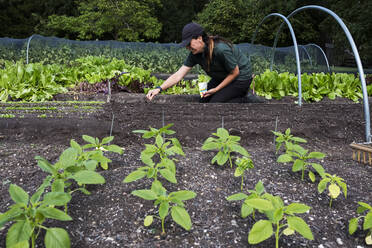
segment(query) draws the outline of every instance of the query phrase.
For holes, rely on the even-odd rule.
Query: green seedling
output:
[[[45,189],[50,186],[50,184],[52,177],[48,176],[43,183],[34,194],[30,198],[28,193],[26,192],[20,187],[12,183],[9,188],[9,193],[12,199],[15,202],[6,213],[0,214],[0,228],[2,228],[6,222],[14,222],[7,232],[6,241],[6,248],[25,247],[29,247],[31,238],[31,247],[35,248],[35,242],[42,228],[46,231],[44,242],[46,248],[70,248],[70,241],[69,236],[65,229],[61,228],[49,228],[44,226],[43,223],[49,218],[64,221],[69,221],[73,219],[70,216],[55,207],[56,206],[62,206],[68,203],[71,199],[71,195],[63,192],[53,192],[45,193]],[[44,193],[43,200],[40,199]]]
[[[86,167],[78,166],[77,157],[77,152],[72,148],[68,148],[60,156],[58,161],[54,165],[45,159],[39,156],[36,156],[37,163],[40,168],[51,175],[52,181],[51,188],[52,192],[66,192],[71,195],[76,191],[80,191],[86,194],[91,194],[87,189],[86,191],[85,185],[90,184],[105,184],[105,179],[101,175],[94,170],[97,164],[97,161],[92,160],[85,163]],[[71,189],[73,180],[80,186],[76,189]],[[67,205],[65,205],[65,211],[67,214]],[[90,166],[94,168],[88,169]]]
[[[308,174],[309,178],[312,182],[315,182],[315,174],[307,167],[311,166],[319,175],[323,177],[325,169],[321,165],[317,163],[310,162],[307,160],[314,159],[323,159],[325,156],[325,154],[320,152],[310,152],[297,144],[287,143],[287,149],[286,153],[279,156],[276,162],[282,163],[286,163],[293,162],[292,171],[295,172],[300,171],[302,172],[301,176],[301,180],[305,180],[304,179],[305,170],[308,170]]]
[[[255,219],[255,213],[256,209],[250,204],[249,203],[253,198],[257,203],[256,199],[264,201],[260,201],[265,203],[266,200],[262,197],[266,194],[265,189],[263,184],[260,180],[255,186],[255,190],[249,190],[247,191],[251,194],[248,195],[241,193],[234,194],[226,198],[229,201],[239,201],[244,200],[244,201],[241,206],[241,217],[244,218],[248,217],[251,213],[252,214],[252,218]],[[271,205],[268,203],[266,203],[266,205]]]
[[[175,178],[176,172],[176,167],[174,162],[170,159],[166,158],[162,159],[159,163],[154,163],[152,160],[145,157],[141,156],[142,162],[146,164],[146,166],[143,166],[132,172],[123,180],[123,183],[129,183],[140,179],[146,176],[148,178],[152,178],[156,181],[158,177],[158,173],[159,173],[167,180],[172,183],[177,183],[176,176]]]
[[[347,186],[345,182],[344,184],[344,179],[336,176],[337,175],[332,175],[328,173],[324,173],[323,178],[319,183],[318,186],[318,192],[321,193],[326,189],[329,183],[328,190],[330,198],[329,206],[330,208],[332,204],[332,200],[337,198],[340,194],[342,189],[345,198],[346,200],[347,194]]]
[[[158,217],[161,221],[162,229],[162,235],[166,234],[165,233],[164,225],[165,219],[169,214],[170,209],[172,219],[178,224],[186,230],[190,230],[192,225],[191,219],[185,207],[183,201],[193,199],[197,194],[191,191],[183,190],[167,194],[166,190],[159,181],[154,181],[152,184],[151,190],[145,190],[147,189],[133,191],[132,194],[146,200],[154,200],[154,206],[159,207],[159,217],[150,215],[145,216],[144,225],[149,226],[152,224],[154,217]]]
[[[358,227],[358,223],[359,219],[364,218],[363,226],[363,230],[368,232],[365,238],[365,241],[367,245],[372,245],[372,206],[366,203],[362,202],[358,202],[359,206],[358,205],[357,212],[358,214],[362,214],[366,212],[367,211],[366,215],[353,218],[349,220],[349,234],[353,234],[357,229]]]
[[[174,125],[175,124],[171,123],[159,129],[149,127],[150,130],[136,130],[132,132],[135,133],[143,133],[142,138],[147,139],[153,138],[153,137],[169,135],[175,134],[175,131],[168,129]]]
[[[15,118],[15,115],[13,114],[0,114],[0,118]]]
[[[235,163],[237,167],[236,168],[234,174],[235,177],[241,177],[241,191],[243,191],[244,177],[244,173],[249,169],[255,168],[252,160],[249,155],[248,157],[243,156],[236,159]]]
[[[141,158],[142,162],[146,165],[139,168],[128,175],[123,181],[125,183],[133,182],[147,176],[147,178],[152,178],[156,181],[159,173],[167,180],[173,183],[177,183],[176,176],[176,166],[174,162],[176,159],[170,157],[177,154],[183,156],[185,155],[179,142],[177,138],[163,138],[162,135],[163,133],[170,134],[174,134],[174,131],[167,129],[173,124],[170,124],[158,130],[157,129],[149,128],[153,131],[145,131],[142,137],[150,138],[155,137],[155,144],[145,144],[145,149],[141,153]],[[159,162],[155,163],[153,159],[156,155]],[[136,132],[140,132],[138,129]]]
[[[306,143],[308,142],[304,139],[299,137],[292,136],[291,132],[289,127],[284,133],[272,131],[276,137],[275,142],[276,140],[276,155],[284,143],[284,145],[287,151],[288,142],[289,143],[295,144],[302,143]]]
[[[256,199],[252,199],[247,203],[252,207],[263,211],[268,218],[267,220],[260,220],[255,223],[249,232],[248,239],[249,244],[257,244],[269,238],[274,234],[275,238],[275,247],[279,248],[279,239],[283,234],[287,236],[292,235],[297,232],[307,239],[312,240],[314,239],[310,228],[304,220],[296,215],[308,212],[310,207],[301,203],[292,203],[285,207],[283,201],[279,196],[274,196],[270,194],[265,194],[264,198],[268,200]]]
[[[218,152],[212,159],[211,163],[214,164],[216,161],[218,165],[224,165],[228,160],[232,169],[232,162],[231,153],[234,152],[238,153],[244,156],[249,157],[248,152],[241,146],[240,146],[239,142],[241,138],[238,136],[229,135],[229,133],[226,129],[222,128],[218,128],[216,133],[212,134],[218,138],[211,137],[207,138],[202,147],[203,150],[218,150]]]
[[[87,135],[83,135],[82,138],[89,143],[83,146],[82,145],[82,149],[76,146],[73,148],[77,148],[80,153],[85,152],[85,149],[91,148],[95,149],[91,152],[96,161],[99,162],[100,166],[107,171],[108,167],[108,163],[112,161],[103,156],[103,152],[107,152],[107,151],[116,153],[121,154],[123,154],[123,149],[116,145],[110,145],[110,142],[115,138],[112,136],[106,137],[102,139],[102,141],[101,142],[98,138],[94,138],[92,137]]]
[[[76,191],[80,191],[87,195],[91,193],[84,187],[89,184],[104,184],[105,180],[96,170],[99,163],[100,163],[102,167],[107,169],[108,163],[112,161],[104,156],[103,151],[109,151],[116,152],[121,154],[123,152],[121,148],[115,145],[105,145],[113,140],[113,136],[104,138],[102,142],[89,136],[84,135],[83,138],[90,143],[81,147],[74,139],[70,141],[70,147],[63,151],[58,160],[55,164],[52,164],[47,160],[39,156],[35,157],[38,165],[42,170],[48,173],[52,176],[52,183],[51,188],[52,192],[66,192],[70,194],[74,193]],[[77,188],[72,190],[72,182],[74,181],[80,186]],[[95,148],[91,150],[85,150],[90,148]],[[67,206],[65,206],[65,210],[67,213]]]

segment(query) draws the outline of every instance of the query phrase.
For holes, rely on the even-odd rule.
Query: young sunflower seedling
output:
[[[99,173],[95,171],[99,163],[108,164],[105,162],[112,162],[103,155],[103,151],[95,149],[91,151],[85,151],[78,143],[73,140],[70,141],[71,147],[70,147],[63,151],[58,160],[55,164],[51,164],[48,160],[36,155],[37,164],[42,170],[48,173],[52,176],[52,181],[51,188],[52,192],[66,192],[72,195],[76,191],[80,191],[86,194],[91,194],[85,187],[85,185],[92,184],[104,184],[105,180]],[[72,190],[72,182],[74,181],[80,186],[77,188]],[[67,204],[64,208],[67,214]]]
[[[71,143],[71,147],[72,147],[78,150],[79,154],[79,156],[85,157],[84,161],[90,160],[94,160],[98,162],[103,169],[107,170],[108,168],[108,163],[112,161],[111,160],[104,156],[103,152],[112,152],[120,154],[120,155],[123,154],[123,150],[119,146],[112,144],[111,146],[110,142],[115,138],[112,136],[106,137],[101,140],[103,141],[101,141],[97,138],[92,137],[87,135],[83,135],[82,137],[84,141],[88,142],[88,144],[86,144],[81,147],[79,144],[72,140]],[[93,148],[93,150],[88,151],[85,149],[90,149],[88,148]]]
[[[241,191],[243,191],[244,177],[244,173],[249,169],[255,168],[252,160],[249,155],[248,157],[244,156],[242,156],[244,157],[238,157],[235,162],[236,166],[237,166],[235,170],[234,175],[236,177],[241,177]]]
[[[168,129],[174,125],[175,124],[171,123],[159,129],[153,128],[154,127],[149,127],[150,130],[134,130],[133,133],[139,133],[143,134],[141,138],[148,139],[158,136],[172,135],[175,134],[175,131]]]
[[[306,205],[301,203],[292,203],[287,206],[285,206],[282,200],[279,196],[273,196],[270,194],[265,194],[266,202],[256,200],[253,199],[248,203],[251,207],[263,210],[268,219],[266,220],[260,220],[255,223],[249,232],[248,239],[249,244],[257,244],[269,238],[274,234],[276,242],[274,247],[279,248],[279,239],[282,234],[287,236],[292,235],[297,232],[305,238],[310,240],[314,239],[310,228],[304,220],[296,215],[308,212],[311,208]],[[267,209],[271,205],[271,209],[266,211],[263,207]],[[267,202],[271,203],[270,205]]]
[[[307,160],[314,159],[323,159],[325,156],[325,154],[320,152],[310,152],[299,145],[290,143],[287,143],[287,149],[286,153],[279,156],[276,162],[282,163],[286,163],[293,162],[292,171],[295,172],[300,171],[302,172],[301,176],[301,180],[305,180],[304,179],[305,170],[308,170],[308,174],[309,178],[312,182],[315,182],[315,174],[307,167],[311,166],[322,178],[325,172],[324,168],[318,163],[310,162]]]
[[[328,189],[328,194],[330,197],[329,208],[332,204],[332,200],[337,198],[340,194],[342,189],[345,198],[346,200],[347,194],[347,186],[343,178],[337,177],[336,175],[332,175],[328,173],[324,173],[323,178],[319,183],[318,186],[318,192],[321,193],[326,189],[328,184],[329,184]]]
[[[247,191],[251,194],[248,195],[241,192],[241,193],[234,194],[226,198],[229,201],[239,201],[244,200],[241,206],[241,218],[245,218],[252,214],[252,217],[255,221],[255,211],[258,210],[251,205],[252,199],[255,199],[256,205],[260,202],[261,202],[261,208],[267,209],[271,209],[271,205],[264,199],[264,195],[266,194],[264,186],[261,180],[255,186],[255,190],[249,190]],[[258,201],[256,199],[261,200],[263,201]],[[264,207],[267,206],[266,208]]]
[[[366,212],[366,215],[353,218],[349,220],[349,234],[353,234],[356,231],[358,227],[358,223],[359,219],[364,218],[363,226],[362,226],[364,231],[367,231],[367,234],[365,238],[365,241],[367,245],[372,245],[372,206],[366,203],[362,202],[358,202],[359,206],[358,205],[357,212],[358,214],[362,214]]]
[[[168,134],[174,134],[175,132],[167,129],[174,124],[170,124],[158,130],[156,129],[150,128],[150,131],[138,130],[134,132],[143,133],[143,138],[150,138],[155,137],[155,144],[145,144],[145,149],[141,153],[141,160],[147,166],[143,166],[132,172],[122,181],[126,183],[132,182],[140,179],[146,176],[155,180],[157,180],[159,173],[167,180],[173,183],[178,183],[175,176],[176,172],[176,166],[174,162],[176,159],[170,157],[177,154],[183,156],[185,155],[179,142],[177,138],[163,138],[162,135],[163,133]],[[153,162],[153,157],[158,155],[159,162],[157,163]]]
[[[183,201],[193,199],[197,194],[191,191],[183,190],[167,194],[166,190],[159,181],[154,181],[152,184],[151,190],[145,190],[147,189],[133,191],[132,194],[146,200],[155,200],[154,205],[159,207],[158,208],[159,217],[155,216],[151,215],[146,216],[144,222],[144,226],[149,226],[152,224],[154,217],[158,217],[161,221],[162,231],[162,235],[166,234],[164,226],[165,219],[169,214],[170,209],[172,219],[178,224],[186,230],[190,230],[192,225],[191,219],[185,207]]]
[[[31,238],[31,247],[35,248],[35,242],[42,228],[46,231],[44,242],[46,248],[70,248],[70,241],[69,236],[65,229],[61,228],[49,228],[44,226],[43,223],[49,218],[64,221],[69,221],[73,219],[64,212],[54,207],[57,206],[63,206],[71,200],[71,195],[63,192],[53,192],[45,193],[45,189],[50,186],[52,177],[48,176],[43,183],[33,195],[31,196],[20,187],[12,183],[9,188],[9,193],[12,199],[15,202],[6,213],[0,214],[0,228],[2,228],[6,222],[15,222],[8,230],[6,238],[6,248],[19,247],[29,247]],[[40,199],[44,193],[43,200]]]
[[[211,163],[214,164],[216,161],[218,165],[224,165],[228,160],[232,169],[232,160],[231,153],[234,152],[241,154],[243,156],[249,157],[249,155],[245,148],[243,148],[239,143],[241,138],[238,136],[229,135],[229,133],[226,129],[222,128],[218,128],[216,133],[211,133],[218,138],[212,137],[207,138],[202,146],[202,150],[218,150],[218,152],[212,159]]]
[[[284,144],[285,150],[288,150],[288,143],[296,144],[301,143],[307,143],[307,141],[305,139],[298,137],[293,136],[290,131],[290,128],[288,128],[284,133],[272,131],[275,136],[277,136],[276,140],[275,138],[276,144],[276,154],[278,153],[283,144]]]

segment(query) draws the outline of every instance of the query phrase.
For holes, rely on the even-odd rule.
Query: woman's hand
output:
[[[160,93],[160,89],[156,88],[157,89],[153,89],[148,92],[146,96],[148,100],[149,98],[150,102],[156,95]]]
[[[216,88],[213,88],[207,91],[203,94],[203,97],[208,97],[214,94],[218,91]]]

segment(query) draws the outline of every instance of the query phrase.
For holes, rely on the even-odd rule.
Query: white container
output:
[[[199,88],[200,96],[203,97],[203,95],[206,91],[207,93],[207,88],[208,82],[202,82],[198,83]]]

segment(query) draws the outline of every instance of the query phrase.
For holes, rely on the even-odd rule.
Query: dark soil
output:
[[[240,179],[233,176],[234,170],[227,166],[210,165],[214,152],[201,151],[202,143],[220,126],[241,137],[241,144],[251,153],[255,168],[246,173],[244,191],[251,190],[260,179],[269,193],[280,196],[286,204],[297,202],[305,203],[311,207],[310,213],[299,215],[309,224],[314,236],[314,241],[307,240],[298,234],[280,237],[280,247],[365,247],[364,238],[367,233],[359,230],[353,235],[348,235],[348,220],[356,216],[357,202],[361,201],[372,204],[372,166],[352,160],[352,151],[349,145],[353,142],[365,142],[365,131],[363,106],[343,99],[334,101],[324,100],[318,103],[305,103],[300,107],[294,103],[295,99],[274,100],[259,104],[198,104],[196,96],[159,96],[151,103],[146,101],[143,94],[118,93],[112,96],[111,101],[90,110],[74,108],[67,104],[52,104],[57,110],[47,112],[45,118],[40,117],[40,111],[9,112],[2,104],[0,114],[16,113],[16,118],[0,118],[0,212],[5,212],[12,203],[8,191],[9,183],[17,184],[33,194],[46,175],[36,164],[34,156],[39,155],[54,163],[64,149],[68,147],[71,138],[83,144],[81,136],[85,134],[101,138],[109,136],[112,123],[114,143],[124,148],[124,155],[106,155],[113,160],[107,171],[100,171],[107,181],[105,185],[88,186],[92,194],[88,196],[80,193],[74,194],[68,210],[73,222],[48,221],[45,225],[51,227],[59,226],[67,229],[70,236],[72,247],[86,248],[133,247],[249,247],[248,234],[255,221],[250,217],[243,220],[240,216],[240,202],[227,202],[226,197],[240,191]],[[173,130],[183,146],[185,157],[179,157],[176,176],[179,184],[172,184],[163,180],[163,186],[170,192],[182,189],[196,191],[197,197],[185,203],[193,223],[192,230],[185,231],[168,217],[165,222],[166,236],[161,237],[161,221],[156,221],[149,227],[142,226],[146,214],[157,214],[152,202],[131,195],[132,190],[149,188],[152,182],[148,179],[126,184],[121,182],[129,173],[141,166],[140,153],[146,143],[152,142],[131,131],[138,129],[158,128],[169,123],[174,123]],[[320,162],[328,173],[344,178],[348,186],[347,199],[342,196],[333,201],[332,208],[328,208],[329,198],[326,193],[318,194],[316,184],[307,179],[302,182],[300,173],[292,173],[290,165],[276,163],[272,131],[276,128],[283,133],[289,127],[295,136],[303,137],[309,142],[303,146],[311,151],[322,151],[328,155]],[[253,247],[273,247],[275,242],[273,237]],[[0,247],[5,247],[5,238],[9,223],[0,232]],[[43,247],[43,237],[38,238],[39,247]],[[83,100],[95,98],[78,96]],[[105,101],[105,95],[98,98]]]

